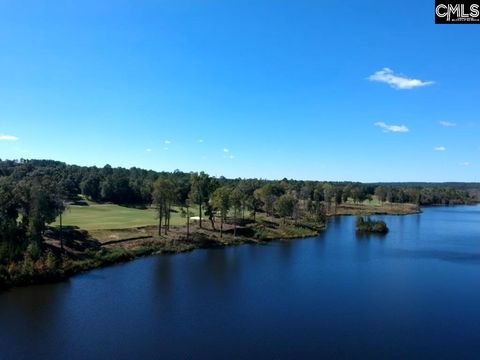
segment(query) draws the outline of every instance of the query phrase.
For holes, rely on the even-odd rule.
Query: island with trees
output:
[[[356,231],[363,234],[367,234],[371,233],[378,234],[386,234],[389,230],[386,223],[382,220],[373,219],[369,216],[363,216],[359,215],[356,219]]]
[[[479,185],[471,183],[451,183],[439,184],[417,183],[367,184],[351,182],[333,182],[294,180],[238,179],[216,178],[202,172],[160,172],[136,168],[90,167],[72,165],[50,160],[0,160],[0,287],[57,280],[78,272],[152,253],[181,252],[203,247],[221,246],[314,236],[325,227],[328,217],[338,215],[409,214],[419,212],[421,206],[436,205],[469,204],[478,202],[480,191]]]

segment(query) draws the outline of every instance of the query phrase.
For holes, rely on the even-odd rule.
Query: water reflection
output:
[[[64,308],[64,302],[67,301],[70,288],[69,282],[58,284],[36,286],[29,288],[24,288],[16,289],[0,294],[0,350],[8,358],[8,350],[11,346],[12,338],[18,343],[17,348],[29,351],[38,351],[44,347],[46,342],[53,341],[62,341],[63,337],[62,332]]]
[[[378,233],[370,233],[360,232],[356,232],[355,236],[358,241],[361,242],[367,241],[370,240],[385,240],[388,234]]]
[[[173,284],[172,256],[175,256],[170,254],[166,254],[163,256],[159,257],[155,263],[154,277],[153,280],[155,285],[156,293],[159,296],[168,304],[170,304],[172,299],[174,282]]]
[[[329,220],[327,230],[310,239],[273,242],[265,246],[249,245],[220,249],[200,250],[184,254],[152,257],[74,277],[68,283],[19,289],[0,294],[0,356],[1,360],[20,359],[78,360],[103,358],[128,359],[226,359],[274,358],[281,359],[354,358],[382,359],[386,358],[431,359],[476,358],[480,341],[480,292],[476,290],[480,260],[480,209],[449,208],[447,212],[429,208],[424,214],[402,217],[383,217],[391,231],[385,236],[355,234],[355,217],[338,217]]]
[[[287,240],[282,240],[278,246],[278,253],[282,263],[282,266],[291,265],[292,263],[293,257],[295,250],[295,245],[296,247],[295,241]]]
[[[394,249],[389,252],[390,256],[407,258],[416,259],[414,258],[433,259],[453,262],[477,264],[480,264],[480,253],[475,253],[459,252],[446,250],[420,249],[416,250],[400,249]]]
[[[204,260],[203,265],[205,268],[205,274],[211,275],[212,284],[218,289],[224,289],[227,282],[230,281],[235,281],[238,275],[238,264],[239,258],[236,253],[235,249],[214,249],[214,251],[207,251],[203,258]]]
[[[340,216],[335,216],[337,217],[330,218],[330,222],[338,226],[339,225],[342,223],[342,217]]]

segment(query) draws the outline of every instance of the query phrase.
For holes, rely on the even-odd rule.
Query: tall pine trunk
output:
[[[237,221],[237,210],[235,207],[234,212],[234,237],[236,237]]]
[[[164,234],[167,235],[168,231],[168,225],[167,227],[168,220],[168,216],[169,210],[167,206],[167,202],[165,202],[164,205],[165,210],[164,213]]]
[[[189,230],[190,222],[189,211],[189,207],[187,206],[186,216],[187,218],[187,240],[189,240],[189,236],[190,230],[189,232],[190,228]]]
[[[160,205],[158,211],[159,218],[158,231],[158,235],[161,235],[162,221],[163,213],[162,209],[162,205]]]
[[[167,219],[168,217],[167,228],[169,230],[170,230],[170,226],[171,212],[171,205],[169,202],[168,206]]]
[[[221,213],[221,220],[220,235],[221,239],[223,236],[223,227],[224,219],[224,215],[225,214]]]

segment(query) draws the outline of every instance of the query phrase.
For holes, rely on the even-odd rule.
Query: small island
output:
[[[369,233],[386,234],[389,230],[385,222],[381,220],[375,220],[368,216],[357,216],[356,223],[356,231],[360,233]]]
[[[164,172],[135,168],[127,169],[106,165],[102,168],[72,165],[52,160],[2,160],[0,162],[0,291],[9,287],[61,280],[80,272],[152,254],[179,253],[201,248],[225,246],[318,236],[328,225],[330,217],[359,214],[364,217],[357,222],[358,232],[383,234],[388,231],[386,224],[367,218],[379,215],[406,215],[420,212],[420,206],[479,203],[480,186],[463,183],[443,185],[420,183],[369,184],[365,183],[293,180],[268,180],[255,178],[235,179],[211,176],[203,172]]]

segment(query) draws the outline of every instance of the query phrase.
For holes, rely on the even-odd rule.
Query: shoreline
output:
[[[156,227],[145,227],[137,228],[99,231],[105,238],[103,242],[90,238],[88,244],[79,249],[70,248],[68,244],[77,243],[78,239],[73,238],[65,241],[66,253],[61,253],[58,239],[52,238],[47,239],[48,249],[55,253],[57,260],[61,259],[62,263],[55,271],[36,273],[31,276],[0,284],[0,292],[16,287],[21,287],[66,281],[71,277],[88,271],[126,262],[148,256],[166,254],[180,254],[198,249],[219,248],[249,244],[260,245],[275,241],[302,239],[317,236],[327,228],[326,224],[313,224],[307,221],[294,222],[290,220],[284,224],[279,218],[266,218],[254,223],[249,227],[236,228],[239,235],[233,236],[233,225],[226,225],[224,235],[220,238],[220,231],[209,229],[206,221],[203,229],[197,228],[186,239],[186,226],[172,226],[169,235],[154,235]],[[354,216],[359,214],[366,215],[388,215],[399,216],[417,214],[422,212],[420,207],[412,204],[390,204],[386,207],[381,205],[347,204],[340,206],[333,212],[327,212],[327,219],[338,216]],[[133,233],[140,232],[136,236],[107,240],[119,233]],[[79,230],[72,230],[75,237],[83,233]],[[242,231],[248,233],[248,236],[242,235]]]

